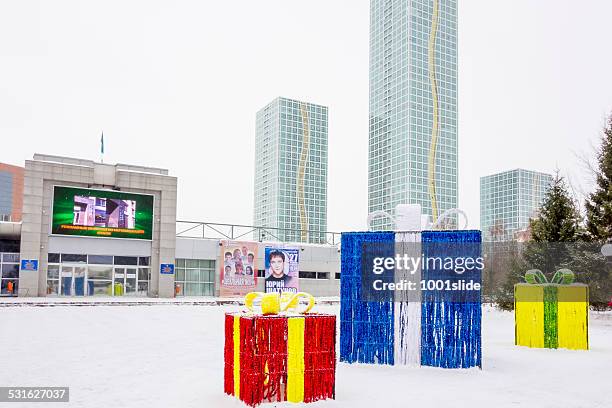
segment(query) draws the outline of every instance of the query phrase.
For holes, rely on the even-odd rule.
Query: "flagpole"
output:
[[[101,163],[103,164],[104,156],[104,139],[103,130],[102,132],[100,142],[101,143],[100,150]]]

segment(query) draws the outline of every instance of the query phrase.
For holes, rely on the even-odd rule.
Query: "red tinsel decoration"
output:
[[[287,371],[287,358],[288,318],[283,316],[240,316],[240,387],[239,398],[249,406],[254,406],[264,402],[279,402],[286,401]],[[311,402],[335,397],[335,367],[336,316],[331,315],[305,314],[304,341],[304,402]],[[234,345],[233,341],[234,315],[227,313],[225,317],[224,380],[224,389],[227,394],[234,395]]]
[[[241,359],[240,363],[241,369],[241,382],[240,399],[249,405],[253,406],[265,401],[270,402],[286,400],[287,342],[287,317],[266,317],[258,316],[241,318]]]
[[[335,351],[336,321],[335,316],[323,315],[307,315],[305,319],[304,357],[305,361],[304,386],[304,402],[308,403],[324,399],[335,399],[335,368],[336,364]]]

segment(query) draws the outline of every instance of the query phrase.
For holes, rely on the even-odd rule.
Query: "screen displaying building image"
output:
[[[152,240],[154,196],[115,190],[101,190],[61,186],[54,186],[53,207],[51,233],[55,235],[64,235],[115,238],[124,238]]]
[[[118,228],[135,229],[136,201],[132,200],[112,199],[82,196],[74,196],[74,216],[73,225],[102,227],[109,228]]]

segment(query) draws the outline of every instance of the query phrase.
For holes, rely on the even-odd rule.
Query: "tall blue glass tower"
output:
[[[457,207],[458,188],[457,99],[457,0],[371,0],[370,9],[369,148],[368,211],[384,210],[392,214],[397,204],[416,203],[421,205],[424,213],[430,215],[434,220],[446,210]],[[390,229],[389,220],[379,219],[373,223],[374,229]]]

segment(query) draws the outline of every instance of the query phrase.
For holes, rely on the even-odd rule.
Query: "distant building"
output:
[[[21,221],[22,215],[24,176],[24,168],[22,167],[0,163],[0,221],[10,221],[17,222]]]
[[[480,222],[483,235],[483,241],[507,241],[516,240],[523,241],[527,239],[530,233],[528,229],[530,218],[535,218],[553,179],[552,175],[523,169],[516,169],[480,178]]]
[[[267,232],[260,232],[259,240],[273,240],[293,242],[324,243],[327,226],[328,131],[328,107],[280,97],[272,101],[257,113],[256,122],[255,170],[254,189],[254,226],[275,227]]]
[[[397,204],[420,204],[424,213],[437,219],[444,211],[458,207],[458,139],[457,124],[458,94],[458,29],[457,0],[371,0],[370,4],[369,115],[368,212],[383,211],[393,214]],[[373,229],[393,229],[388,219],[379,218],[373,221]]]

